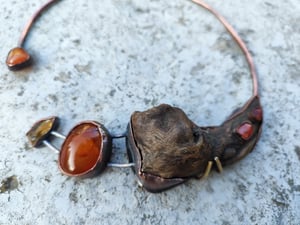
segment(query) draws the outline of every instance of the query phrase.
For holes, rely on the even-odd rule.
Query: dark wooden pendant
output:
[[[262,121],[262,112],[258,97],[252,97],[245,105],[230,116],[221,126],[211,127],[199,127],[191,121],[181,109],[164,104],[146,111],[133,113],[128,128],[127,146],[130,157],[135,164],[135,171],[144,188],[152,192],[158,192],[170,188],[183,182],[192,177],[203,177],[210,162],[216,161],[216,167],[220,167],[231,164],[245,157],[253,148],[259,137]]]

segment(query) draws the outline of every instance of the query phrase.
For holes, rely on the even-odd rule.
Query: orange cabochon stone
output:
[[[30,60],[31,57],[30,56],[24,49],[20,47],[15,47],[17,48],[12,49],[8,54],[6,62],[7,66],[12,69],[16,69],[19,67],[25,66]]]
[[[101,133],[97,124],[86,122],[88,123],[83,123],[76,126],[72,129],[63,144],[61,149],[59,163],[62,171],[68,175],[72,176],[76,176],[81,175],[87,173],[93,169],[97,164],[101,157],[103,143],[103,138]]]

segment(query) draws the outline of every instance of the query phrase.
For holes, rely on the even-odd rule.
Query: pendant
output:
[[[73,127],[67,136],[62,135],[56,132],[60,120],[56,117],[51,117],[41,120],[34,124],[27,134],[29,141],[33,147],[38,147],[44,144],[59,153],[58,165],[63,174],[74,177],[85,178],[100,174],[108,165],[120,167],[133,167],[140,185],[150,192],[160,192],[182,183],[191,178],[200,178],[208,176],[212,168],[216,168],[221,173],[224,166],[229,165],[243,158],[252,151],[261,133],[262,117],[262,110],[258,97],[253,97],[243,107],[235,112],[220,126],[210,127],[200,127],[191,121],[181,109],[164,104],[158,106],[143,112],[134,112],[131,117],[126,134],[123,136],[126,140],[129,163],[122,165],[109,163],[112,150],[112,140],[114,139],[103,125],[94,121],[84,121]],[[52,135],[64,139],[61,150],[54,147],[48,141]]]
[[[204,178],[208,176],[213,168],[222,173],[224,167],[242,159],[252,151],[260,136],[263,119],[263,112],[259,99],[257,74],[253,59],[245,44],[230,24],[223,17],[207,4],[201,0],[191,0],[206,9],[220,21],[236,42],[243,52],[248,63],[253,84],[253,93],[251,98],[246,102],[244,106],[234,111],[227,120],[219,126],[205,127],[199,126],[189,119],[182,109],[163,104],[142,112],[134,112],[131,117],[125,135],[113,136],[102,124],[95,121],[84,121],[73,127],[69,133],[65,136],[56,131],[59,125],[59,117],[49,117],[36,122],[28,132],[27,137],[33,147],[47,146],[58,153],[58,166],[63,174],[73,177],[83,178],[92,177],[104,171],[107,166],[120,167],[132,167],[138,179],[138,183],[147,190],[151,192],[159,192],[173,187],[186,181],[191,178]],[[32,61],[31,57],[23,46],[34,21],[49,7],[59,0],[48,0],[30,19],[21,35],[17,47],[12,49],[8,54],[6,61],[8,68],[12,70],[21,69],[29,65]],[[125,138],[128,157],[128,163],[120,164],[110,162],[113,143],[115,138]],[[52,145],[50,140],[54,137],[60,138],[64,141],[59,149]]]

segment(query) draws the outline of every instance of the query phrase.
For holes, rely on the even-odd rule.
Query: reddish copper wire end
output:
[[[59,0],[50,0],[43,5],[35,12],[27,23],[25,27],[22,32],[18,42],[18,47],[22,47],[25,41],[32,26],[35,21],[41,14],[44,11],[53,3],[57,2]]]
[[[30,65],[32,60],[30,55],[23,47],[25,41],[33,24],[35,21],[41,14],[44,11],[53,3],[57,2],[59,0],[50,0],[40,7],[29,20],[20,36],[17,47],[11,49],[7,56],[6,63],[9,69],[12,70],[19,70],[24,68]]]
[[[233,27],[229,24],[225,18],[216,11],[210,6],[201,0],[191,0],[195,3],[201,6],[211,12],[224,26],[239,46],[242,50],[245,55],[246,59],[248,63],[253,83],[253,96],[258,96],[258,82],[256,70],[253,58],[244,42],[237,33]]]

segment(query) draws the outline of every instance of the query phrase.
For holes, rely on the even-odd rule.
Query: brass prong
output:
[[[214,158],[214,159],[216,163],[218,169],[221,174],[223,170],[222,164],[219,158],[217,157]]]
[[[208,163],[203,177],[206,178],[207,178],[210,173],[213,163],[214,162],[210,161]]]

